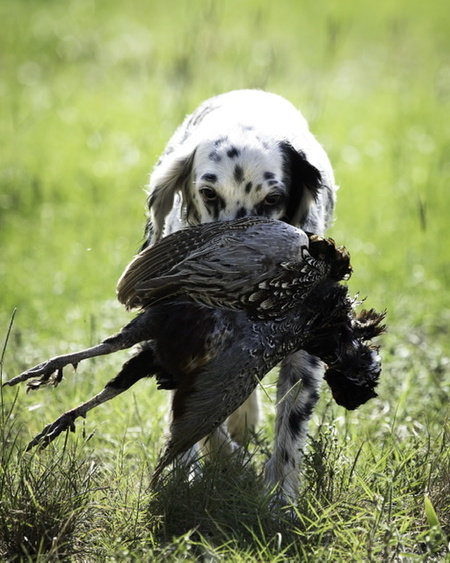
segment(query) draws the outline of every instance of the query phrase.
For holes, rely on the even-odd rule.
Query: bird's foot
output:
[[[66,360],[62,357],[56,357],[38,365],[5,382],[2,386],[13,386],[19,383],[31,379],[35,379],[27,384],[28,388],[27,391],[36,390],[44,386],[49,385],[57,386],[61,381],[63,377],[63,368],[71,363],[76,371],[77,363],[71,362]]]
[[[36,436],[30,441],[26,449],[27,452],[37,445],[40,449],[44,449],[64,431],[69,430],[75,433],[75,419],[80,415],[75,408],[74,410],[66,412],[53,422],[49,424]]]

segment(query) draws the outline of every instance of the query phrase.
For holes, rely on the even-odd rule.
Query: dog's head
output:
[[[195,225],[220,220],[230,220],[246,216],[256,215],[279,219],[295,225],[302,225],[322,186],[321,174],[307,159],[304,153],[296,150],[289,142],[241,134],[237,139],[232,139],[229,135],[183,144],[164,155],[152,174],[149,193],[150,227],[148,235],[152,242],[157,241],[164,233],[165,221],[175,206],[180,216],[178,220],[181,225]]]

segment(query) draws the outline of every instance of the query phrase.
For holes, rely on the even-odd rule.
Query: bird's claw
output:
[[[46,372],[38,378],[27,383],[27,392],[37,390],[46,385],[51,385],[57,387],[62,380],[63,376],[63,368],[59,368],[59,369]]]
[[[30,441],[25,451],[30,451],[33,447],[37,446],[41,449],[44,449],[64,431],[69,429],[72,433],[76,431],[75,422],[75,417],[70,413],[66,413],[55,421],[46,426],[41,432]]]
[[[57,357],[56,361],[53,359],[47,361],[39,364],[34,367],[27,370],[2,384],[2,387],[9,386],[13,386],[19,383],[32,379],[34,380],[27,384],[27,391],[36,390],[46,385],[52,385],[56,387],[62,380],[63,376],[63,370],[65,366],[71,363],[75,371],[77,370],[78,362],[66,362],[62,365],[61,359]]]

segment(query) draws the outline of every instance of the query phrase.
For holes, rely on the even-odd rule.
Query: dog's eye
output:
[[[264,200],[264,204],[268,206],[273,206],[279,203],[282,197],[282,193],[274,192],[267,195]]]
[[[200,193],[202,197],[205,202],[210,202],[215,200],[217,196],[217,194],[215,190],[211,188],[207,187],[205,187],[200,189]]]

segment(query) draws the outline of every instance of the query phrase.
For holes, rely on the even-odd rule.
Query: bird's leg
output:
[[[58,356],[50,359],[26,371],[4,383],[3,386],[12,386],[24,381],[34,378],[37,380],[28,383],[28,387],[31,391],[45,385],[50,384],[57,386],[62,379],[63,373],[63,368],[71,364],[76,368],[79,363],[83,360],[103,355],[107,355],[123,349],[127,349],[136,344],[145,340],[149,340],[154,336],[153,323],[147,322],[149,314],[143,313],[125,326],[120,332],[106,339],[98,345],[74,353]]]
[[[31,440],[27,447],[27,451],[38,445],[42,450],[64,431],[68,429],[75,433],[75,420],[80,417],[86,418],[86,413],[99,405],[112,399],[128,389],[140,379],[152,375],[155,369],[153,349],[146,347],[124,364],[120,372],[106,384],[105,388],[99,393],[87,401],[68,411],[63,414],[56,420],[48,425],[36,436]]]
[[[323,378],[323,364],[316,358],[303,351],[299,351],[287,358],[283,363],[281,367],[277,385],[277,407],[274,450],[265,468],[265,480],[270,490],[275,490],[280,503],[295,501],[298,493],[299,477],[299,469],[307,436],[308,424],[318,399],[321,382]]]
[[[45,385],[50,384],[57,386],[63,378],[63,368],[71,364],[76,369],[78,365],[82,360],[112,353],[120,349],[107,342],[103,342],[100,344],[74,353],[57,356],[39,364],[4,383],[3,386],[13,386],[21,382],[34,378],[36,379],[28,383],[28,390],[35,390]]]
[[[68,411],[63,414],[53,422],[49,424],[36,436],[30,441],[26,449],[28,451],[37,445],[42,449],[44,448],[60,435],[64,431],[68,429],[75,433],[75,420],[80,417],[85,418],[88,411],[101,404],[113,398],[124,391],[124,389],[105,387],[102,391],[87,401],[81,404],[75,408]]]

